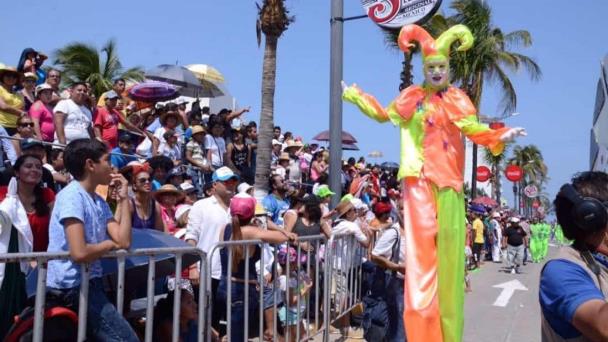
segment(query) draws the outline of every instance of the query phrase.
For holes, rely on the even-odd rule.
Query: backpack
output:
[[[65,307],[55,306],[45,308],[44,316],[43,341],[50,342],[77,341],[78,318],[77,314],[73,311]],[[20,315],[16,317],[14,323],[5,337],[4,342],[32,341],[33,337],[34,319],[34,307],[27,307]]]
[[[367,296],[363,298],[364,312],[362,321],[362,325],[364,332],[363,338],[364,337],[366,341],[374,341],[380,342],[385,341],[389,324],[388,312],[387,305],[384,299],[371,296]]]
[[[375,282],[383,284],[375,284],[371,286],[376,289],[371,291],[372,293],[363,298],[364,312],[361,326],[362,325],[364,332],[364,337],[366,341],[377,341],[381,342],[385,340],[389,326],[388,309],[384,296],[386,291],[378,294],[378,285],[383,286],[385,289],[388,284],[387,278],[394,276],[395,271],[386,271],[380,270],[377,265],[375,273],[377,277]],[[392,226],[390,229],[397,229],[397,238],[394,243],[392,248],[391,259],[392,262],[398,263],[399,259],[400,239],[400,234],[396,227]]]

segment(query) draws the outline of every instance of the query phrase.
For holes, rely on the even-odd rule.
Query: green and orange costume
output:
[[[401,154],[399,177],[403,182],[404,221],[406,249],[405,300],[404,319],[408,342],[461,341],[463,332],[465,219],[465,207],[463,191],[464,150],[462,134],[474,142],[487,147],[495,154],[500,154],[504,147],[504,136],[511,129],[505,128],[493,130],[478,122],[476,108],[464,92],[446,82],[445,86],[438,89],[427,84],[411,86],[403,90],[387,108],[383,108],[374,97],[364,93],[354,85],[344,89],[343,99],[356,105],[365,115],[381,123],[389,121],[400,128]],[[419,42],[422,49],[424,61],[448,61],[450,46],[456,39],[461,42],[459,50],[465,50],[473,46],[473,36],[465,26],[458,25],[451,28],[435,40],[423,29],[416,25],[409,25],[402,28],[399,38],[399,46],[408,53],[413,41]]]

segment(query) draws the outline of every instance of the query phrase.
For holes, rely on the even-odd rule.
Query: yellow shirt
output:
[[[478,218],[473,221],[473,229],[475,232],[475,238],[474,243],[484,243],[484,225],[482,221]]]
[[[24,109],[24,102],[23,98],[20,94],[16,93],[14,94],[7,91],[4,87],[0,86],[0,97],[8,106],[22,110]],[[0,125],[4,127],[16,128],[16,123],[19,116],[11,114],[0,110]]]

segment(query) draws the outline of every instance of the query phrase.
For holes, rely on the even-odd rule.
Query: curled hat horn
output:
[[[435,40],[425,29],[420,26],[414,24],[403,26],[400,32],[398,39],[398,44],[401,50],[409,54],[411,48],[415,47],[414,46],[413,42],[416,41],[420,44],[422,51],[424,57],[437,53],[436,44]]]
[[[457,51],[465,51],[471,48],[474,42],[474,38],[470,30],[465,26],[460,24],[451,27],[440,35],[436,42],[436,46],[440,54],[449,57],[450,52],[450,48],[453,42],[459,40],[461,45],[458,47]]]
[[[453,26],[441,34],[436,41],[423,27],[414,24],[403,26],[400,32],[398,40],[398,44],[401,50],[408,53],[413,46],[413,42],[417,41],[420,45],[422,50],[423,58],[439,54],[449,58],[450,48],[453,42],[458,40],[461,44],[457,50],[460,51],[465,51],[471,48],[474,42],[474,37],[468,28],[463,25],[457,25]]]

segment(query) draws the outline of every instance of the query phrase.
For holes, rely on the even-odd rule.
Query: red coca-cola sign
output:
[[[491,122],[489,125],[490,128],[496,130],[496,129],[500,129],[505,127],[505,123],[503,122]]]
[[[523,177],[523,171],[519,166],[515,165],[510,165],[506,167],[505,171],[505,175],[508,180],[513,182],[517,182],[520,181]]]
[[[477,181],[481,182],[485,182],[489,180],[491,176],[491,171],[488,167],[484,166],[478,166],[477,169],[476,177]]]

